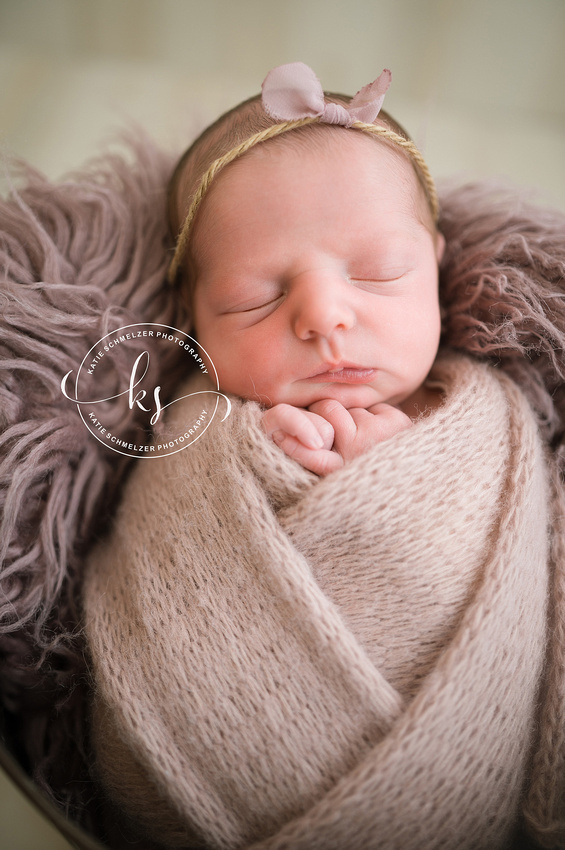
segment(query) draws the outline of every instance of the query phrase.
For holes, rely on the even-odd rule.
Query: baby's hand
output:
[[[333,451],[345,462],[357,457],[367,451],[372,445],[386,440],[411,426],[412,422],[406,414],[394,406],[384,403],[378,403],[366,409],[362,408],[347,409],[338,401],[326,398],[311,405],[309,411],[317,414],[332,425],[334,433]]]
[[[306,410],[286,404],[276,405],[265,412],[262,422],[264,430],[286,453],[312,472],[323,476],[341,467],[346,462],[362,454],[375,444],[386,440],[412,425],[410,418],[399,409],[384,403],[375,404],[367,409],[359,408],[347,409],[336,400],[326,399],[313,404]]]
[[[327,419],[313,412],[284,403],[271,407],[263,414],[262,423],[263,429],[286,454],[294,459],[307,469],[319,475],[324,475],[342,465],[343,461],[335,452],[331,451],[334,440],[334,429]]]

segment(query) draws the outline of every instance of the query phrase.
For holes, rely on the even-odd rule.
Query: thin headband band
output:
[[[174,253],[167,275],[168,283],[173,284],[186,251],[193,222],[200,204],[214,179],[221,170],[256,145],[294,129],[317,123],[325,123],[342,126],[361,131],[369,135],[383,138],[402,149],[413,162],[422,181],[435,222],[439,217],[439,204],[435,184],[423,157],[414,143],[388,128],[356,119],[358,114],[374,120],[380,110],[384,96],[390,82],[390,72],[385,70],[376,81],[360,90],[347,106],[325,102],[321,85],[310,68],[302,63],[293,63],[272,70],[267,76],[263,84],[263,105],[267,114],[276,119],[285,116],[293,118],[271,126],[253,135],[214,161],[203,175],[191,202],[178,236]],[[288,72],[292,73],[294,85],[288,86]],[[298,75],[300,85],[295,84]]]

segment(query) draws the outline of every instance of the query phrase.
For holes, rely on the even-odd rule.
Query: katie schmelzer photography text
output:
[[[118,328],[101,338],[86,354],[76,373],[71,369],[61,380],[62,393],[76,405],[84,424],[95,438],[112,450],[124,455],[141,458],[154,458],[177,452],[187,448],[203,435],[222,404],[223,422],[231,412],[230,400],[220,392],[217,372],[207,352],[189,335],[173,327],[152,323],[139,323]],[[204,379],[195,391],[180,394],[163,404],[159,379],[158,364],[164,348],[171,345],[179,347],[192,360],[186,374],[193,374],[196,366]],[[164,409],[197,395],[201,397],[196,412],[193,404],[185,404],[174,418],[175,428],[161,419]],[[74,395],[69,388],[75,380]]]

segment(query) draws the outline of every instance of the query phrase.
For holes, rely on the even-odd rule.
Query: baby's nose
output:
[[[338,330],[348,330],[355,325],[355,315],[351,302],[351,285],[346,276],[335,270],[323,269],[304,273],[293,280],[292,285],[294,299],[294,331],[299,338],[304,340],[320,336],[328,339]]]

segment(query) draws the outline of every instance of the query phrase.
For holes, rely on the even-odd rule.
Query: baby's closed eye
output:
[[[401,245],[394,245],[391,250],[382,250],[379,246],[363,245],[359,251],[355,251],[347,264],[347,270],[350,280],[355,283],[371,285],[376,285],[380,283],[393,282],[402,278],[418,265],[410,247],[403,242]]]

